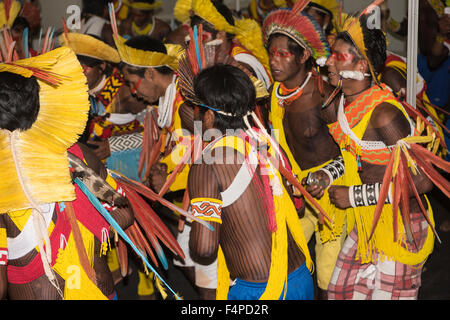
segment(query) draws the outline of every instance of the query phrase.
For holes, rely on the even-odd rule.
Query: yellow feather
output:
[[[39,80],[40,90],[40,109],[37,119],[30,129],[19,133],[16,144],[18,152],[18,167],[24,177],[32,198],[38,203],[48,203],[60,201],[71,201],[75,199],[75,195],[69,171],[69,165],[67,157],[67,149],[77,141],[79,136],[83,131],[87,120],[89,108],[88,88],[82,68],[72,50],[62,47],[35,58],[18,61],[17,64],[32,66],[39,69],[43,65],[46,69],[58,75],[62,75],[61,82],[57,87]],[[3,179],[0,185],[0,212],[4,212],[27,208],[30,204],[21,187],[11,151],[11,140],[9,131],[0,130],[0,170],[7,179]],[[50,68],[49,61],[55,61]]]

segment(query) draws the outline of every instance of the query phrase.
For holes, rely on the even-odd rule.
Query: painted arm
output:
[[[211,165],[199,164],[201,165],[193,165],[190,170],[188,182],[189,195],[191,200],[191,209],[193,214],[198,217],[208,221],[214,227],[214,231],[210,231],[199,223],[193,221],[190,236],[189,247],[194,255],[203,260],[213,261],[216,257],[219,245],[221,226],[221,222],[219,222],[221,218],[221,199],[218,182]]]

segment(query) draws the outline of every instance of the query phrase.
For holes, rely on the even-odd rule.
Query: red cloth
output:
[[[77,185],[75,188],[76,200],[72,202],[77,220],[85,226],[88,230],[92,232],[97,239],[102,242],[102,230],[109,230],[109,225],[106,221],[90,202]],[[7,270],[8,282],[16,284],[24,284],[35,280],[44,274],[44,269],[42,264],[40,255],[38,253],[30,264],[24,267],[20,267],[8,265]],[[65,211],[63,203],[57,203],[55,207],[57,218],[55,226],[50,236],[50,240],[52,249],[52,259],[51,266],[55,265],[60,244],[61,234],[68,240],[71,230],[70,224]],[[73,145],[68,151],[80,158],[83,159],[83,154],[78,145]]]

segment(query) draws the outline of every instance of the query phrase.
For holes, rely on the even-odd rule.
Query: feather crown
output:
[[[351,39],[354,45],[358,50],[367,62],[369,66],[370,71],[373,80],[377,83],[380,83],[376,75],[376,71],[372,63],[368,57],[366,44],[363,31],[363,26],[366,22],[365,18],[371,11],[372,13],[374,7],[379,5],[385,0],[375,0],[370,4],[356,16],[352,16],[345,14],[341,14],[339,18],[341,21],[337,31],[347,33]]]
[[[302,11],[310,1],[298,1],[294,6],[292,10],[285,9],[281,9],[274,11],[267,16],[263,23],[263,30],[264,40],[267,46],[270,35],[279,33],[287,36],[293,40],[302,47],[310,51],[313,57],[321,65],[323,60],[329,57],[330,53],[330,48],[322,29],[318,23],[310,16]]]
[[[49,51],[35,57],[24,59],[20,59],[14,51],[14,43],[10,37],[10,33],[3,29],[3,37],[9,49],[7,57],[1,57],[0,72],[10,72],[28,78],[35,76],[40,87],[39,98],[39,112],[36,120],[29,130],[17,131],[0,130],[0,169],[7,178],[2,180],[0,189],[0,212],[7,212],[32,207],[41,204],[62,201],[72,201],[75,197],[74,188],[71,181],[67,156],[67,149],[77,141],[79,136],[83,132],[87,119],[90,105],[86,78],[75,54],[71,49],[64,47]],[[52,48],[45,43],[44,48]],[[50,42],[47,36],[45,42]]]
[[[68,32],[62,34],[59,38],[60,44],[71,48],[76,54],[93,58],[104,61],[107,61],[113,63],[119,63],[121,60],[118,51],[104,42],[93,37],[89,35],[78,33]]]
[[[122,0],[124,5],[128,6],[128,7],[144,11],[154,10],[162,6],[162,2],[160,1],[156,1],[158,2],[151,3],[140,1],[135,1],[131,2],[126,0]]]
[[[166,66],[175,71],[178,69],[178,59],[183,50],[180,45],[170,44],[165,44],[167,54],[158,52],[136,49],[125,44],[127,40],[119,35],[116,19],[114,7],[113,3],[109,3],[109,8],[110,20],[113,32],[113,36],[121,61],[132,66],[142,68]]]
[[[235,25],[231,25],[218,11],[213,4],[211,0],[192,0],[192,10],[195,14],[213,25],[214,29],[235,35],[235,39],[248,50],[269,70],[269,61],[267,53],[265,49],[260,26],[254,19],[235,19]]]
[[[202,25],[190,29],[189,34],[192,40],[190,41],[189,46],[180,59],[179,68],[179,80],[178,84],[184,97],[195,104],[205,107],[220,113],[221,111],[207,105],[196,96],[193,85],[196,77],[201,71],[216,64],[218,50],[217,49],[218,44],[214,41],[204,44],[202,40]],[[245,68],[234,60],[231,56],[227,56],[221,63],[235,66],[245,72],[253,83],[255,87],[256,95],[257,99],[267,97],[268,93],[262,81],[256,78]]]

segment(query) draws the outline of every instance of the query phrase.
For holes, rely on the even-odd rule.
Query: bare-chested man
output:
[[[203,102],[196,115],[196,119],[201,121],[204,132],[215,129],[215,140],[204,149],[202,161],[191,166],[188,183],[189,194],[194,215],[209,221],[216,228],[213,232],[198,223],[193,222],[190,239],[190,248],[195,255],[206,261],[213,261],[218,255],[218,280],[217,297],[221,299],[283,299],[285,293],[285,299],[313,299],[312,277],[308,269],[312,264],[294,204],[289,189],[275,167],[271,167],[273,176],[267,176],[267,162],[255,160],[257,149],[250,145],[256,141],[245,134],[246,126],[243,120],[255,107],[255,90],[247,75],[237,68],[226,65],[217,65],[203,71],[197,76],[194,85],[196,95]],[[280,179],[285,186],[279,185],[280,190],[271,192],[272,179]],[[228,293],[228,282],[230,277],[237,280]],[[224,134],[226,130],[235,130],[233,134]],[[287,290],[283,293],[283,286],[287,279]],[[272,226],[276,218],[276,227]],[[270,203],[276,206],[271,208]]]
[[[317,22],[306,14],[283,10],[279,10],[272,13],[266,18],[263,28],[268,49],[271,69],[275,81],[271,93],[271,102],[269,119],[272,124],[275,135],[288,155],[295,173],[301,181],[306,178],[309,172],[319,171],[329,179],[337,180],[340,175],[326,175],[324,170],[339,173],[332,168],[340,168],[339,160],[340,152],[339,148],[328,131],[327,124],[327,113],[331,109],[321,109],[325,99],[331,94],[332,88],[315,72],[316,60],[320,57],[327,57],[329,53],[329,48],[321,28]],[[306,239],[310,239],[316,233],[316,261],[319,293],[319,297],[324,297],[332,271],[343,240],[342,232],[345,219],[344,213],[330,206],[327,193],[321,195],[320,205],[333,217],[335,225],[325,225],[318,227],[318,219],[317,214],[307,206],[305,216],[301,219]],[[331,158],[337,160],[330,163]]]
[[[120,26],[120,32],[123,36],[127,35],[131,37],[140,36],[149,36],[154,39],[163,41],[171,31],[170,25],[155,16],[155,10],[161,6],[161,2],[156,2],[153,0],[139,0],[135,1],[130,1],[129,6],[129,17],[123,21]]]

